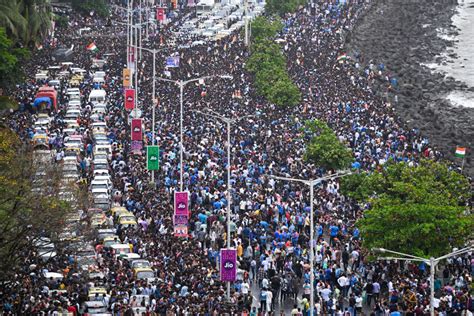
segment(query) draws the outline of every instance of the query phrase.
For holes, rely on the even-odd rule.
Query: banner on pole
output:
[[[156,20],[162,22],[165,20],[165,9],[163,8],[157,8],[156,15]]]
[[[174,68],[179,67],[180,59],[180,57],[178,56],[169,56],[171,57],[167,57],[166,62],[166,67],[170,68]]]
[[[187,237],[188,233],[189,212],[188,203],[189,199],[188,198],[188,192],[175,192],[174,195],[175,200],[174,211],[174,233],[176,237]]]
[[[126,88],[130,87],[130,80],[131,72],[129,68],[124,68],[123,71],[123,87]]]
[[[136,119],[132,119],[131,126],[131,140],[134,141],[140,141],[144,140],[141,138],[143,137],[142,132],[142,119],[140,118],[134,118]]]
[[[153,170],[155,171],[159,169],[159,147],[157,146],[147,146],[147,170],[151,171]]]
[[[221,281],[226,282],[232,282],[236,280],[236,275],[237,269],[236,271],[237,261],[237,253],[235,249],[221,249],[220,254],[220,275]]]
[[[135,106],[135,90],[133,89],[125,89],[125,109],[129,110],[133,110]]]
[[[129,58],[128,62],[130,63],[134,63],[135,61],[135,47],[130,46],[128,47],[129,51]]]

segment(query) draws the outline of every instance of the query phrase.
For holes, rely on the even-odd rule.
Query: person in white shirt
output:
[[[250,287],[249,283],[247,282],[249,281],[244,281],[241,286],[241,290],[245,300],[246,300],[249,293]]]
[[[268,313],[271,312],[272,305],[273,295],[272,291],[269,289],[267,290],[266,301],[266,309]]]
[[[348,292],[348,290],[350,283],[349,279],[343,274],[338,278],[338,280],[337,281],[342,290],[342,294],[345,298],[347,296]]]
[[[325,287],[327,288],[322,289],[320,293],[322,298],[323,298],[324,302],[328,302],[330,297],[330,295],[332,292],[330,288],[329,287]]]

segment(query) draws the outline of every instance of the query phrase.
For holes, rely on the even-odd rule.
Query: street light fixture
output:
[[[310,190],[310,281],[311,285],[310,290],[310,316],[314,315],[314,213],[314,186],[317,185],[323,181],[336,179],[342,177],[352,174],[352,171],[341,171],[334,174],[311,180],[306,180],[295,178],[283,177],[271,175],[267,175],[271,178],[285,181],[294,182],[299,182],[309,186]]]
[[[180,191],[183,191],[183,101],[184,87],[189,83],[216,77],[226,79],[233,79],[233,77],[229,75],[210,75],[192,79],[186,81],[180,80],[173,80],[160,77],[156,79],[160,81],[170,82],[175,84],[179,86],[180,90]]]
[[[402,257],[392,257],[394,256],[386,257],[380,257],[376,260],[391,260],[412,261],[416,261],[423,262],[430,266],[430,315],[434,316],[434,287],[435,269],[439,262],[445,259],[456,256],[461,255],[468,252],[474,251],[474,246],[470,245],[470,246],[460,249],[456,250],[452,252],[437,258],[430,257],[429,259],[424,258],[415,256],[408,254],[390,250],[383,248],[373,248],[372,252],[385,254],[384,253],[399,255]]]
[[[221,115],[209,109],[206,109],[207,112],[196,110],[191,111],[205,116],[215,118],[221,120],[227,124],[227,217],[227,248],[231,248],[231,237],[230,239],[231,231],[231,222],[230,218],[231,210],[231,180],[231,162],[230,143],[231,125],[241,120],[253,117],[257,117],[259,116],[254,114],[243,116],[236,118],[228,118]],[[227,282],[227,297],[230,301],[230,282]],[[233,78],[230,76],[226,76],[229,77]]]
[[[169,49],[168,47],[163,48],[159,49],[151,49],[132,45],[130,46],[137,49],[139,48],[152,53],[153,55],[153,69],[152,90],[152,124],[152,145],[155,145],[155,119],[156,105],[157,105],[155,101],[156,97],[156,53],[160,52],[161,51]],[[154,182],[154,170],[151,170],[151,182]],[[138,80],[136,80],[136,85],[138,85]],[[136,99],[137,104],[138,106],[138,99]],[[138,71],[135,72],[138,73]]]

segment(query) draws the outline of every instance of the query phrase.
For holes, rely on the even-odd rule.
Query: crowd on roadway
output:
[[[204,76],[231,75],[232,79],[212,78],[191,83],[184,88],[184,189],[190,192],[191,219],[188,238],[175,237],[173,230],[173,193],[180,190],[179,149],[179,87],[172,83],[156,80],[156,96],[152,96],[152,54],[144,50],[138,64],[138,97],[144,123],[144,145],[152,145],[152,104],[157,100],[154,143],[160,146],[160,169],[151,182],[144,150],[136,155],[131,148],[129,113],[124,108],[122,71],[126,64],[126,27],[113,23],[124,18],[118,9],[109,23],[95,17],[70,17],[69,28],[56,30],[57,45],[78,47],[72,63],[87,71],[80,83],[80,113],[73,131],[69,131],[64,119],[70,101],[68,80],[62,80],[59,96],[60,109],[49,128],[50,146],[58,164],[64,163],[66,144],[72,135],[80,135],[82,148],[77,152],[78,183],[88,183],[91,197],[83,210],[77,235],[83,235],[93,247],[93,256],[83,254],[91,248],[67,248],[44,264],[25,258],[25,273],[0,290],[0,305],[4,314],[34,314],[57,315],[66,310],[75,315],[102,309],[115,315],[223,315],[227,313],[246,315],[308,315],[310,294],[309,253],[309,200],[305,186],[272,179],[267,175],[279,175],[310,179],[322,176],[326,171],[302,161],[306,136],[300,131],[306,119],[323,119],[334,129],[340,140],[353,150],[356,168],[371,170],[381,167],[390,159],[416,164],[420,157],[440,158],[441,154],[415,129],[407,131],[396,116],[390,103],[371,90],[371,82],[385,77],[389,87],[391,79],[383,67],[361,61],[339,62],[345,32],[353,27],[367,3],[360,0],[340,5],[319,3],[315,14],[306,8],[284,18],[285,28],[279,36],[288,61],[290,75],[303,93],[301,105],[291,109],[276,107],[257,95],[245,66],[249,52],[238,32],[221,40],[188,47],[196,38],[174,38],[174,31],[184,22],[185,12],[142,42],[143,46],[162,49],[156,59],[156,76],[174,80],[187,80]],[[346,198],[340,193],[338,180],[330,180],[316,188],[315,293],[316,315],[427,315],[429,311],[429,270],[426,266],[393,262],[369,262],[360,246],[360,235],[355,223],[366,207]],[[440,315],[472,315],[472,296],[468,293],[474,271],[474,256],[449,259],[435,282],[435,307]],[[219,250],[226,247],[227,168],[226,147],[227,124],[194,111],[208,109],[237,120],[231,131],[232,159],[231,242],[238,255],[237,281],[232,284],[230,303],[226,297],[226,285],[219,280]],[[32,137],[30,131],[36,114],[25,111],[12,114],[10,124],[25,140]],[[16,99],[27,108],[33,101],[35,92],[42,83],[31,78],[15,92]],[[46,46],[34,56],[27,69],[31,75],[53,63],[50,57],[54,47]],[[105,175],[109,207],[94,194],[93,182]],[[104,82],[94,83],[93,59],[106,59]],[[106,172],[96,173],[102,138],[104,134],[110,149],[105,149]],[[73,29],[90,26],[96,34],[112,35],[102,38],[72,36]],[[165,69],[165,59],[172,53],[179,53],[180,67]],[[88,98],[94,90],[106,90],[105,100],[97,102]],[[47,279],[45,272],[58,271],[63,277]],[[100,52],[84,51],[94,41]],[[171,37],[178,48],[166,45]],[[95,110],[102,103],[106,104],[104,112]]]

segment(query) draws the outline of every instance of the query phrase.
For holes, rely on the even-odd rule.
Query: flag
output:
[[[337,61],[340,62],[344,61],[350,58],[350,57],[345,54],[343,54],[337,57]]]
[[[457,147],[455,152],[455,156],[457,157],[464,158],[465,156],[466,148],[462,147]]]
[[[99,50],[98,49],[94,42],[90,43],[89,46],[88,44],[86,48],[87,50],[95,52]]]

